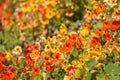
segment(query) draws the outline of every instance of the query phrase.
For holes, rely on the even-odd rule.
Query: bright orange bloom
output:
[[[4,52],[0,52],[0,61],[5,61],[5,59],[6,53]]]
[[[107,30],[110,29],[111,23],[111,21],[105,20],[103,22],[103,30]]]
[[[81,48],[82,44],[80,39],[78,38],[76,41],[76,46],[77,48]]]
[[[94,32],[98,35],[102,35],[103,31],[103,29],[101,28],[97,28],[96,32]]]
[[[70,41],[71,39],[73,43],[75,43],[78,37],[78,34],[76,33],[71,33],[71,35],[69,37]]]
[[[108,32],[106,32],[104,40],[106,41],[110,41],[111,40],[111,36],[113,36]]]
[[[10,78],[14,78],[17,74],[16,69],[14,68],[8,68],[8,71],[7,71],[9,74]]]
[[[10,80],[10,75],[9,77],[10,74],[6,71],[4,72],[3,72],[1,76],[2,76],[2,80]]]
[[[120,27],[119,22],[116,20],[115,19],[112,23],[111,28],[112,31],[118,30]]]
[[[100,41],[98,37],[94,36],[91,41],[90,47],[95,47],[98,43],[99,45]]]
[[[61,49],[62,52],[70,52],[72,50],[73,44],[74,44],[72,40],[67,40],[63,45]]]
[[[30,73],[32,77],[33,76],[38,76],[40,73],[40,67],[38,66],[33,66],[32,68],[32,72]]]
[[[56,53],[51,56],[55,59],[59,59],[60,58],[60,54],[58,53]]]
[[[102,12],[104,12],[105,8],[105,4],[103,3],[101,4],[99,4],[95,11],[97,15],[101,13]]]

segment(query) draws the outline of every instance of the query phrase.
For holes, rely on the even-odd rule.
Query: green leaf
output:
[[[75,57],[79,56],[78,55],[78,51],[79,50],[76,49],[72,50],[71,54]]]
[[[119,55],[119,52],[116,50],[114,50],[113,53],[116,57],[117,56]]]
[[[99,74],[96,76],[96,80],[104,80],[105,79],[105,75],[103,74]]]
[[[87,63],[88,68],[91,70],[96,62],[95,63],[95,58],[94,58],[89,61]]]
[[[120,76],[118,76],[110,75],[112,76],[108,76],[109,80],[120,80]]]
[[[97,23],[92,26],[96,29],[102,27],[102,21],[98,21]]]
[[[88,73],[84,75],[83,80],[91,80],[92,75],[91,74],[89,71]]]
[[[109,63],[109,64],[104,67],[105,73],[108,75],[119,75],[120,73],[120,66],[119,68],[118,64]]]

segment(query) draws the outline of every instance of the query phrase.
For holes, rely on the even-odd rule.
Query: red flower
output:
[[[34,44],[33,47],[35,49],[40,50],[40,45],[38,44]]]
[[[1,76],[2,76],[2,80],[10,80],[10,74],[6,71],[4,72],[3,72]]]
[[[0,71],[4,70],[3,69],[3,65],[1,61],[0,63]]]
[[[52,70],[52,66],[46,66],[46,71],[51,72]]]
[[[33,66],[32,68],[32,72],[30,73],[32,77],[33,76],[38,76],[40,72],[40,67],[38,66]]]
[[[15,68],[8,68],[8,71],[7,71],[9,74],[10,78],[14,78],[15,77],[17,73]]]
[[[67,69],[69,73],[70,74],[74,75],[75,73],[74,68],[75,67],[71,66]]]
[[[46,71],[51,72],[52,70],[52,64],[53,66],[52,61],[46,61]]]
[[[115,19],[112,23],[111,28],[112,31],[118,30],[120,26],[118,21],[116,20]]]
[[[22,70],[23,73],[26,73],[27,72],[27,68],[25,66]]]
[[[94,36],[91,41],[90,47],[95,47],[98,43],[99,45],[100,41],[98,37]]]
[[[105,41],[110,41],[111,40],[111,36],[113,36],[108,32],[106,32],[105,36],[104,40],[105,38]]]
[[[17,14],[18,17],[21,18],[22,18],[23,14],[22,11],[19,11]]]

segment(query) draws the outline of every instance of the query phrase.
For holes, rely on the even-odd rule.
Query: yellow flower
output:
[[[89,29],[85,28],[84,28],[79,31],[79,32],[81,36],[85,37],[89,35]]]
[[[66,75],[65,75],[63,80],[70,80],[71,77]]]
[[[31,12],[32,10],[31,6],[25,3],[21,4],[22,13],[23,12]]]
[[[66,31],[66,25],[65,24],[61,24],[60,27],[60,31],[61,33],[65,33]]]
[[[46,45],[45,47],[45,51],[47,51],[47,52],[51,51],[51,46],[50,45]]]
[[[57,19],[61,18],[61,13],[57,11],[56,11],[55,15]]]
[[[28,24],[28,26],[31,30],[33,28],[33,24],[29,23],[31,24]]]
[[[16,46],[12,51],[12,54],[16,55],[20,55],[22,52],[22,48],[20,46]]]
[[[54,12],[53,9],[49,8],[47,8],[46,13],[46,18],[50,19],[54,16]]]
[[[9,62],[12,58],[12,55],[9,53],[7,53],[6,58]]]
[[[117,5],[117,0],[104,0],[104,2],[105,2],[111,7],[115,7],[113,6]]]
[[[100,63],[99,63],[94,66],[98,69],[100,68],[102,64]]]
[[[59,50],[59,46],[54,46],[51,50],[52,53],[57,53]]]
[[[84,62],[83,58],[80,58],[79,62],[76,67],[80,68],[83,64],[84,66]]]
[[[39,50],[33,50],[31,54],[30,55],[31,58],[34,59],[38,59],[40,57],[40,53]]]

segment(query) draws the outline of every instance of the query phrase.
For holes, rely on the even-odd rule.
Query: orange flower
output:
[[[2,76],[2,80],[10,80],[10,75],[9,77],[10,74],[6,71],[4,72],[3,72],[1,76]]]
[[[95,47],[98,43],[99,45],[100,41],[98,37],[94,36],[91,41],[90,47]]]
[[[5,61],[5,59],[6,53],[4,52],[0,52],[0,61]]]
[[[55,59],[59,59],[60,58],[60,54],[58,53],[56,53],[51,56]]]
[[[65,44],[64,43],[61,49],[62,52],[70,52],[71,51],[73,46],[73,43],[70,39],[66,41]]]
[[[97,28],[96,32],[94,32],[98,35],[102,35],[103,31],[103,29],[101,28]]]
[[[112,18],[118,20],[120,20],[120,12],[118,10],[114,10],[114,12],[112,14]]]
[[[105,6],[105,4],[103,3],[101,4],[99,4],[95,11],[97,15],[103,12],[104,12]]]
[[[33,76],[38,76],[40,72],[40,67],[38,66],[33,66],[32,68],[32,72],[30,73],[32,77]]]
[[[71,36],[70,34],[69,38],[73,43],[75,43],[78,37],[78,34],[76,33],[71,33]]]
[[[109,29],[111,25],[111,21],[105,20],[103,22],[103,30],[108,30]]]
[[[104,40],[105,38],[105,41],[110,41],[111,40],[111,36],[113,36],[108,32],[106,32],[105,36]]]
[[[15,68],[10,68],[12,67],[8,68],[8,71],[7,71],[9,74],[10,78],[14,78],[15,77],[17,73]]]
[[[115,19],[112,23],[111,28],[112,31],[118,30],[120,27],[119,22],[116,20]]]
[[[81,48],[82,44],[81,40],[78,38],[76,41],[76,46],[77,48]]]

